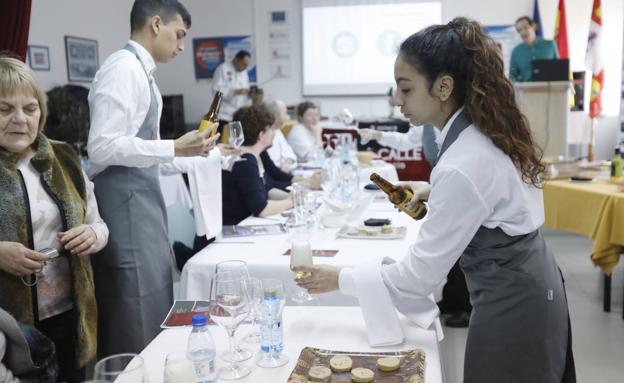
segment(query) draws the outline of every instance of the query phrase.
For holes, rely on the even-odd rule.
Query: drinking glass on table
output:
[[[99,361],[95,364],[94,371],[94,380],[103,382],[136,383],[142,383],[144,380],[144,361],[142,357],[137,354],[127,353],[123,354],[118,354],[110,356]]]
[[[217,263],[216,267],[215,276],[222,272],[232,272],[239,273],[242,277],[248,302],[251,302],[251,294],[252,290],[250,286],[250,278],[246,262],[241,260],[229,260]],[[227,362],[241,362],[250,359],[254,354],[246,348],[235,342],[235,345],[233,351],[229,351],[221,355],[221,359]],[[211,295],[213,300],[214,303],[214,296]]]
[[[167,354],[165,362],[164,378],[163,383],[196,383],[196,378],[195,369],[193,363],[186,352],[174,352]]]
[[[245,279],[239,272],[225,271],[221,271],[215,275],[213,302],[217,304],[211,306],[210,315],[213,320],[227,331],[229,342],[231,355],[235,355],[235,341],[234,336],[236,330],[240,324],[247,316],[249,312],[249,303],[244,280]],[[220,368],[217,374],[218,378],[226,380],[236,380],[248,375],[251,369],[239,364],[235,364],[235,360],[230,360],[230,365]]]
[[[313,259],[309,233],[306,227],[297,227],[292,229],[291,243],[290,266],[291,270],[297,266],[313,266]],[[296,287],[297,292],[291,296],[292,300],[298,303],[305,303],[315,300],[304,288]],[[297,280],[303,278],[309,273],[303,272],[294,272]]]

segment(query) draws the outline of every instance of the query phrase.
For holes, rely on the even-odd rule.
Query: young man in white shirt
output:
[[[239,50],[232,61],[225,61],[217,67],[214,73],[212,88],[214,93],[218,91],[222,92],[223,96],[219,114],[219,128],[221,129],[226,123],[230,122],[235,111],[242,107],[247,106],[251,104],[249,95],[250,89],[248,73],[248,68],[251,63],[251,54],[245,50]]]
[[[100,212],[110,229],[109,243],[93,261],[99,322],[98,337],[98,354],[99,358],[118,353],[128,352],[139,353],[160,331],[159,325],[172,304],[171,251],[168,241],[166,212],[158,177],[161,170],[172,173],[184,171],[184,163],[178,156],[207,156],[219,137],[206,138],[217,124],[202,132],[192,131],[175,140],[159,140],[159,122],[162,109],[162,98],[153,76],[157,63],[167,63],[184,49],[184,39],[191,24],[191,17],[182,4],[175,0],[136,0],[131,11],[131,38],[124,48],[109,56],[95,76],[89,96],[91,119],[88,147],[91,165],[88,174],[93,179]]]

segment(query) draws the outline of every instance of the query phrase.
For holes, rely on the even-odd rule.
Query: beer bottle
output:
[[[409,210],[405,205],[414,197],[413,192],[409,189],[399,185],[394,185],[380,176],[376,173],[371,173],[370,180],[380,187],[380,189],[386,193],[390,201],[400,210],[417,220],[421,219],[427,214],[427,208],[423,201],[419,201],[415,211]]]
[[[200,133],[209,127],[208,126],[218,122],[218,116],[223,94],[219,91],[217,91],[213,99],[210,107],[207,113],[203,116],[198,129]],[[209,137],[211,137],[215,135],[218,129],[214,129],[210,134]]]

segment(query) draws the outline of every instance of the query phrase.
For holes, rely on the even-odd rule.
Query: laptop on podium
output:
[[[530,81],[566,81],[570,80],[569,63],[569,59],[536,59],[531,62],[532,68],[532,75]]]

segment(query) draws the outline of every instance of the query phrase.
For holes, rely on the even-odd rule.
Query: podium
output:
[[[569,117],[570,89],[571,85],[569,81],[548,81],[546,82],[523,82],[514,84],[517,103],[521,111],[527,118],[536,141],[543,151],[545,157],[568,156],[568,135],[567,130]]]

